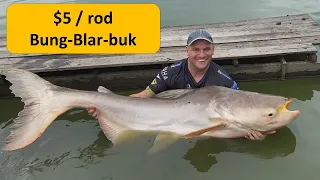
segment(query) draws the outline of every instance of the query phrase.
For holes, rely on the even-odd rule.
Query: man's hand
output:
[[[257,131],[250,131],[247,136],[244,137],[251,140],[264,140],[265,138],[268,134],[273,134],[277,132],[275,131],[270,131],[263,134]]]
[[[97,109],[94,107],[91,107],[87,108],[88,113],[95,118],[98,119],[99,114],[100,114],[98,109]]]

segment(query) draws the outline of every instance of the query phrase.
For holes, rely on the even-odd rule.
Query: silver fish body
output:
[[[3,149],[9,151],[20,149],[32,144],[58,116],[67,111],[74,108],[83,108],[94,107],[99,110],[100,114],[98,118],[99,123],[102,130],[109,139],[115,144],[120,142],[135,133],[155,133],[157,136],[152,151],[156,151],[172,143],[179,138],[187,138],[200,136],[222,138],[230,138],[243,137],[251,130],[264,131],[268,131],[277,129],[287,125],[300,114],[299,110],[291,111],[287,109],[292,100],[284,97],[232,89],[224,87],[214,86],[209,86],[197,89],[177,90],[171,90],[161,93],[154,98],[140,98],[118,95],[100,86],[98,91],[86,91],[67,88],[54,85],[33,73],[19,69],[3,69],[0,74],[5,75],[7,80],[12,83],[11,89],[14,95],[21,98],[25,105],[23,110],[19,113],[11,128],[11,133],[6,140],[6,143]]]

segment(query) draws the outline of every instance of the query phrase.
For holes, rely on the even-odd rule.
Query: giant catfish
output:
[[[165,91],[154,98],[140,98],[121,95],[116,94],[103,87],[99,87],[98,91],[84,91],[57,86],[29,71],[14,68],[0,70],[0,74],[4,75],[11,84],[10,89],[15,96],[20,97],[25,107],[14,120],[10,128],[11,133],[6,139],[3,150],[10,151],[21,149],[34,142],[58,116],[71,109],[93,107],[99,110],[98,122],[106,137],[116,145],[135,135],[146,133],[154,133],[156,137],[152,147],[148,152],[155,152],[166,147],[180,138],[204,137],[225,138],[236,138],[246,136],[250,130],[265,132],[278,129],[289,124],[300,114],[299,110],[287,110],[293,99],[279,96],[233,89],[217,86],[211,86],[195,89],[181,89]]]

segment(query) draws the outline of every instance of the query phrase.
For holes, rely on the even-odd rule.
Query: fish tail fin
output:
[[[9,88],[16,97],[20,97],[24,105],[23,110],[18,113],[18,117],[13,120],[13,124],[10,128],[11,132],[9,136],[6,138],[4,147],[2,149],[5,151],[11,151],[24,148],[35,141],[36,139],[40,137],[45,130],[60,114],[64,113],[68,109],[64,108],[56,109],[53,108],[53,102],[49,102],[48,99],[53,92],[53,88],[57,87],[44,79],[33,73],[25,70],[17,69],[1,69],[0,74],[4,75],[8,81],[12,84]]]

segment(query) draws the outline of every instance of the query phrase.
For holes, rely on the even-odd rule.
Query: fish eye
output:
[[[273,117],[275,116],[277,112],[276,111],[276,110],[272,108],[269,108],[265,110],[264,115],[264,116]]]

